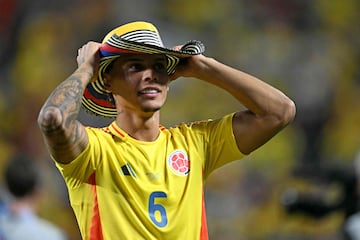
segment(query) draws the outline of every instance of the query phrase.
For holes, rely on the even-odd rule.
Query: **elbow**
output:
[[[278,114],[278,118],[280,127],[284,127],[291,123],[294,119],[296,114],[296,106],[294,102],[291,99],[287,98],[283,103],[281,109]]]
[[[52,107],[44,107],[40,112],[37,121],[38,125],[40,129],[44,135],[50,135],[54,132],[59,130],[62,126],[62,116],[61,112],[58,108]]]

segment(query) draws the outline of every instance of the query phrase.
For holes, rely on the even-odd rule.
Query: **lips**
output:
[[[162,92],[161,91],[161,90],[157,88],[152,87],[149,87],[145,88],[138,92],[139,95],[147,95],[151,96],[155,95]]]

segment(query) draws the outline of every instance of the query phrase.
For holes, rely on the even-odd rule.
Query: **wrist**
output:
[[[196,75],[197,78],[200,79],[207,81],[212,82],[212,80],[216,75],[216,67],[218,63],[214,58],[208,57],[202,56],[204,57],[199,58],[198,63],[198,67],[195,75]]]
[[[83,63],[78,66],[78,68],[79,70],[93,73],[95,71],[95,67],[92,65],[86,62]]]
[[[81,75],[81,79],[85,80],[86,82],[87,83],[92,82],[95,77],[96,74],[94,73],[96,72],[93,66],[92,65],[85,62],[78,66],[76,73]]]

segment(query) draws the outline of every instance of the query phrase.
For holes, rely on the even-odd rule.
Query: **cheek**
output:
[[[159,77],[161,84],[168,85],[170,82],[170,78],[168,74],[166,73],[162,74],[159,76]]]
[[[137,88],[137,86],[139,83],[139,81],[137,81],[137,77],[132,75],[126,75],[126,74],[121,78],[119,78],[115,79],[113,86],[114,85],[113,91],[116,92],[128,92]]]

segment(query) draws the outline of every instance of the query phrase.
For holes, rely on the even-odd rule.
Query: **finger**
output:
[[[81,56],[79,57],[85,58],[86,53],[88,44],[85,44],[81,46],[78,50],[78,56]]]
[[[83,51],[84,47],[83,45],[82,47],[78,49],[77,60],[78,65],[81,65],[84,61],[84,53],[83,55],[84,49]]]
[[[174,46],[172,49],[177,51],[181,50],[181,49],[183,45],[176,45],[178,46]]]

